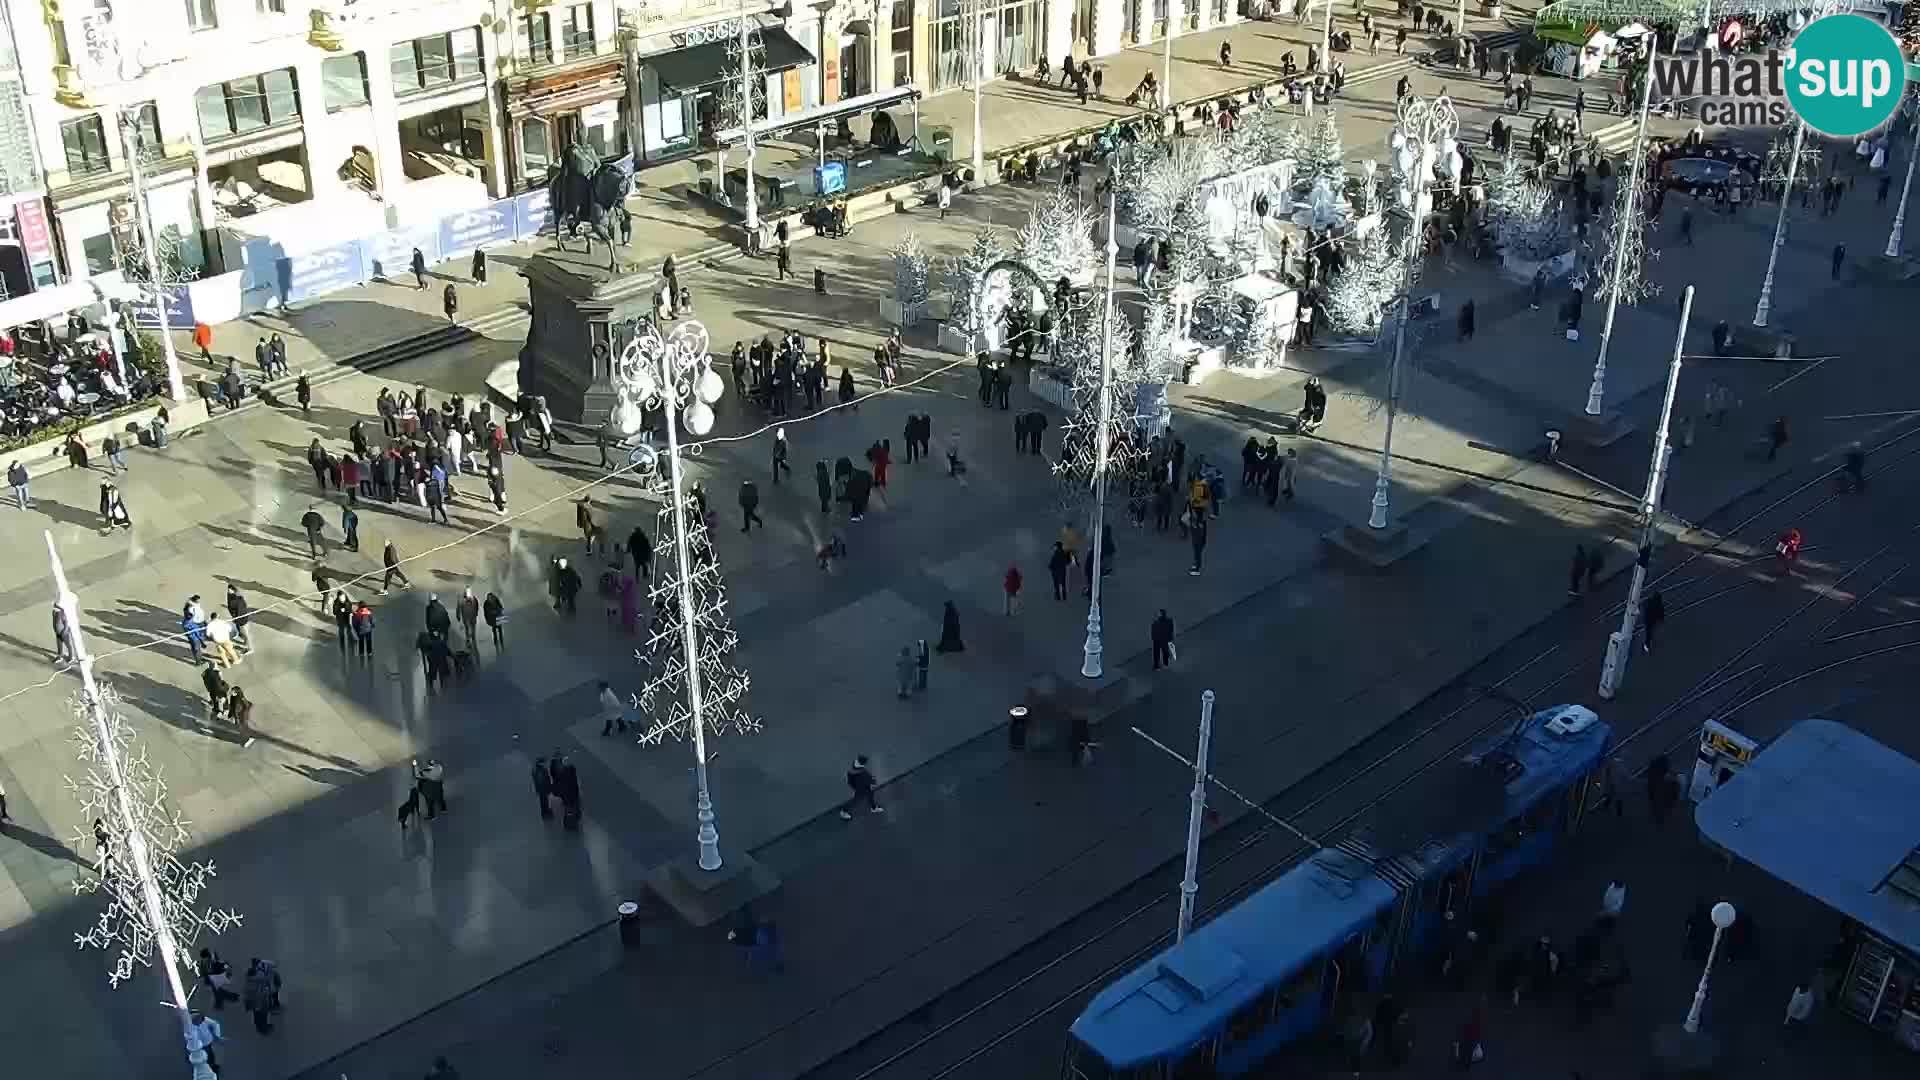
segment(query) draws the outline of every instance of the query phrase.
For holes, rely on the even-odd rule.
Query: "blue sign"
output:
[[[167,323],[170,329],[187,329],[195,325],[189,288],[183,285],[170,287],[160,290],[160,296],[165,305]],[[145,329],[157,329],[161,323],[150,294],[143,294],[141,299],[128,302],[135,327]]]
[[[552,224],[550,193],[546,188],[536,188],[513,198],[516,210],[515,234],[520,239],[530,239]]]
[[[421,251],[428,266],[440,261],[440,229],[436,226],[415,226],[376,234],[360,241],[367,276],[392,280],[400,279],[409,273],[413,250],[417,249]]]
[[[439,229],[439,245],[442,258],[450,259],[469,253],[478,247],[512,243],[515,238],[516,206],[512,200],[502,200],[475,210],[461,213],[442,219]]]
[[[282,303],[297,303],[319,295],[361,284],[367,279],[364,254],[359,243],[347,243],[276,261],[276,289]]]
[[[837,161],[816,167],[816,194],[827,195],[843,192],[847,185],[847,168],[845,162]]]

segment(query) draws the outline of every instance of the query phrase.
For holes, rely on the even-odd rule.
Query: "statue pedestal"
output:
[[[597,247],[592,257],[579,250],[550,250],[529,258],[519,272],[527,281],[532,321],[518,373],[519,391],[544,396],[557,419],[594,428],[606,423],[619,398],[610,377],[611,361],[626,340],[620,324],[651,316],[661,283],[656,273],[625,274],[607,271],[604,247]],[[604,355],[596,356],[596,346],[605,346]]]

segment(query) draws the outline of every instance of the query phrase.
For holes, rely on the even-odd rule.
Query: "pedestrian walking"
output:
[[[64,609],[56,602],[52,607],[52,628],[56,643],[54,664],[78,660],[74,647],[71,630]]]
[[[431,820],[448,810],[444,784],[444,767],[435,759],[430,758],[423,766],[416,759],[412,764],[412,773],[426,819]]]
[[[343,590],[336,590],[332,595],[331,610],[335,623],[339,648],[344,656],[348,652],[350,640],[353,636],[352,620],[355,608]]]
[[[531,767],[531,780],[539,806],[540,816],[544,819],[551,819],[552,812],[549,800],[553,791],[553,784],[546,757],[540,757],[535,759]]]
[[[1017,610],[1023,579],[1017,565],[1009,564],[1002,581],[1003,596],[1003,614],[1011,616]]]
[[[487,256],[482,248],[476,248],[473,253],[471,267],[471,277],[475,284],[485,284],[487,279]]]
[[[1474,301],[1470,299],[1463,303],[1460,309],[1457,322],[1458,340],[1463,343],[1471,341],[1474,337],[1476,316],[1475,305]]]
[[[1569,574],[1568,596],[1579,596],[1583,583],[1586,579],[1587,555],[1584,544],[1576,543]]]
[[[782,280],[794,276],[791,267],[791,248],[789,244],[781,244],[776,251],[776,266],[777,280]]]
[[[1658,628],[1664,621],[1666,614],[1663,597],[1658,588],[1649,591],[1643,602],[1641,617],[1642,638],[1641,642],[1643,651],[1649,654],[1653,651]]]
[[[563,825],[570,830],[578,830],[582,810],[582,799],[576,766],[557,750],[549,757],[549,771],[552,777],[554,794],[561,801],[563,809]]]
[[[213,1070],[216,1076],[220,1073],[215,1046],[225,1038],[223,1028],[217,1021],[205,1015],[202,1011],[196,1009],[191,1012],[190,1029],[192,1033],[193,1042],[205,1055],[207,1067]]]
[[[27,510],[32,504],[30,489],[30,474],[24,465],[16,459],[10,463],[7,471],[8,481],[16,501],[17,509]]]
[[[815,470],[816,488],[819,506],[819,512],[824,516],[830,515],[833,491],[827,465],[824,460],[817,460]]]
[[[916,666],[911,647],[902,645],[894,664],[896,679],[896,697],[903,700],[910,698],[913,694],[916,675]]]
[[[401,561],[393,541],[388,541],[383,546],[383,560],[384,574],[381,589],[383,594],[389,590],[394,579],[398,578],[403,587],[410,588],[411,584],[401,565]]]
[[[885,812],[875,799],[876,782],[866,755],[860,755],[855,757],[846,774],[846,782],[852,794],[847,804],[839,811],[842,820],[852,820],[854,808],[865,806],[870,813]]]
[[[934,650],[942,654],[963,652],[966,648],[962,639],[958,611],[953,601],[947,600],[944,605],[942,620],[942,632],[940,638]]]
[[[602,737],[610,736],[617,729],[619,733],[625,734],[628,726],[625,714],[625,705],[612,690],[609,682],[602,679],[599,683],[598,701],[603,722]]]
[[[1152,670],[1158,670],[1165,666],[1170,666],[1175,657],[1174,632],[1174,624],[1166,610],[1162,608],[1152,623],[1150,633],[1152,648]]]
[[[209,723],[218,722],[222,717],[230,688],[222,676],[216,664],[210,661],[201,671],[201,677],[208,699],[208,713]]]
[[[1192,564],[1189,571],[1189,576],[1200,576],[1203,571],[1204,552],[1208,538],[1208,526],[1206,510],[1202,507],[1194,507],[1189,510],[1188,530],[1192,554]]]
[[[252,1016],[256,1031],[262,1034],[269,1033],[274,1029],[269,1016],[276,1010],[282,982],[277,970],[271,965],[255,957],[251,962],[243,986],[243,1005]]]
[[[771,455],[772,482],[778,485],[784,475],[790,475],[792,471],[789,461],[790,451],[784,426],[776,429]]]
[[[351,502],[351,493],[347,499],[343,501],[341,518],[344,537],[343,545],[347,550],[359,552],[358,515]]]
[[[1692,210],[1688,208],[1682,210],[1678,225],[1679,234],[1684,244],[1689,247],[1694,246]]]
[[[1769,427],[1767,438],[1768,446],[1766,460],[1771,463],[1776,460],[1778,453],[1789,441],[1789,433],[1787,417],[1783,414],[1777,416]]]
[[[416,247],[411,251],[410,264],[410,270],[416,278],[417,290],[424,291],[426,287],[426,281],[427,265],[424,254],[420,248]]]
[[[1076,557],[1064,547],[1063,541],[1056,541],[1048,562],[1049,573],[1052,581],[1055,601],[1067,600],[1067,586],[1068,572]]]
[[[507,617],[503,603],[496,593],[490,592],[482,607],[482,613],[489,626],[493,643],[498,651],[504,649],[504,627]]]
[[[233,625],[222,611],[216,610],[207,625],[207,638],[213,650],[215,662],[233,666],[240,662],[240,658],[232,643],[234,632]]]
[[[450,324],[455,321],[458,309],[458,301],[455,284],[448,282],[443,290],[443,309]]]
[[[759,498],[756,485],[750,479],[742,481],[737,499],[743,515],[742,533],[748,533],[754,524],[759,524],[764,530],[764,522],[757,513]]]

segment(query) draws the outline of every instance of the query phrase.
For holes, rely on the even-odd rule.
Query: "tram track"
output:
[[[1167,884],[1180,861],[1177,855],[1094,907],[941,996],[938,1002],[960,1009],[928,1030],[908,1033],[896,1023],[804,1075],[815,1080],[878,1080],[898,1076],[946,1080],[994,1054],[1045,1021],[1054,1039],[1072,1018],[1065,1010],[1167,945],[1177,893]],[[1584,657],[1521,694],[1507,689],[1523,676],[1621,615],[1625,604],[1615,603],[1583,619],[1564,640],[1537,652],[1419,729],[1395,736],[1389,749],[1363,756],[1357,768],[1300,805],[1291,805],[1312,782],[1303,781],[1202,842],[1200,922],[1239,902],[1312,851],[1264,815],[1295,823],[1310,836],[1333,838],[1513,717],[1512,699],[1541,708],[1547,695],[1569,679],[1598,668],[1596,658]],[[1778,509],[1826,485],[1822,498],[1785,516],[1801,522],[1839,499],[1831,484],[1839,469],[1830,467],[1752,511],[1723,531],[1692,525],[1681,534],[1712,539],[1647,582],[1673,590],[1708,584],[1767,562]],[[1894,545],[1890,544],[1859,561],[1617,742],[1616,752],[1737,683],[1749,689],[1774,666],[1768,661],[1734,668]],[[1668,610],[1670,617],[1764,582],[1751,576]],[[1844,616],[1906,570],[1904,565],[1807,635],[1816,643]],[[1386,785],[1345,812],[1332,809],[1333,800],[1383,778]],[[1920,452],[1917,443],[1891,459],[1881,460],[1870,476],[1884,477]],[[1877,455],[1920,435],[1920,426],[1883,440],[1870,450]],[[1460,717],[1491,702],[1499,706],[1487,720],[1469,720],[1466,734],[1458,734]],[[1279,858],[1246,859],[1278,836],[1289,840]],[[1705,559],[1728,564],[1680,581],[1672,581]],[[1740,549],[1742,535],[1764,518],[1768,534]],[[1920,647],[1918,640],[1865,652],[1858,659]],[[1121,957],[1104,962],[1089,954],[1100,947]],[[1071,985],[1063,991],[1042,985],[1051,977]],[[1004,1066],[978,1075],[1016,1076]],[[1407,762],[1410,771],[1392,770],[1393,762]],[[1813,677],[1811,671],[1777,687]]]

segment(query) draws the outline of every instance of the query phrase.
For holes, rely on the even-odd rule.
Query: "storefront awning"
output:
[[[684,94],[726,79],[732,74],[728,53],[731,42],[710,42],[699,45],[644,57],[642,62],[653,69],[661,84]],[[764,72],[774,74],[815,62],[813,55],[783,28],[768,27],[758,31],[764,48]]]

